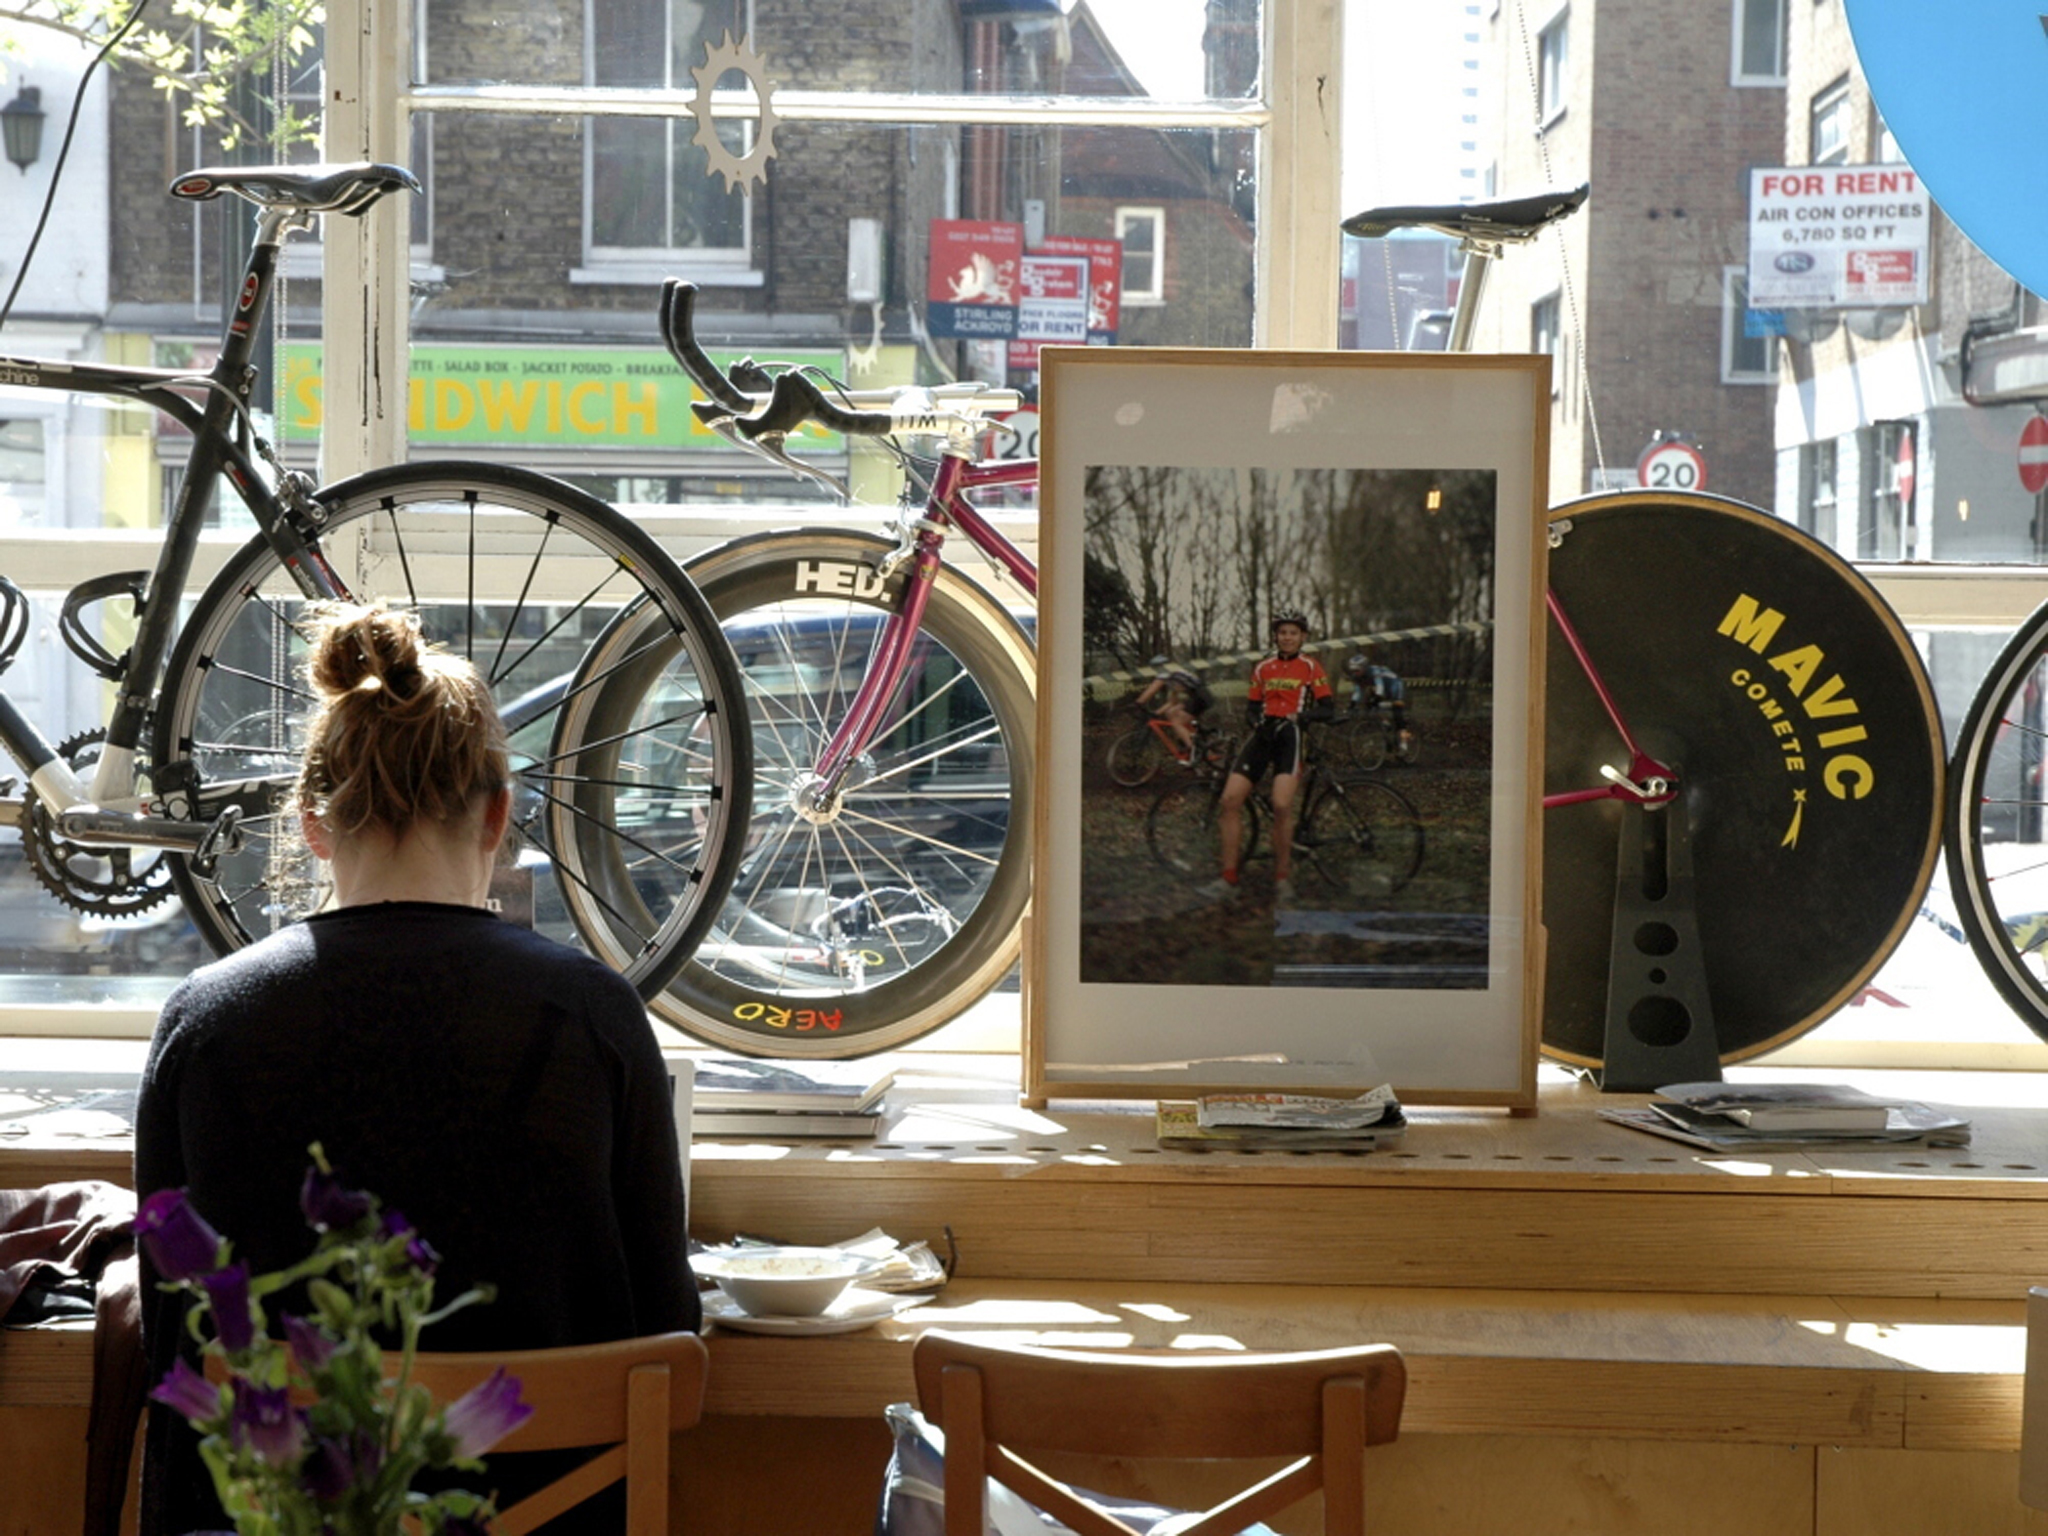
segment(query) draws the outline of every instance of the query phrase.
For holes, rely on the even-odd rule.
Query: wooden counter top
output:
[[[895,1319],[859,1333],[819,1338],[758,1337],[710,1327],[709,1414],[864,1419],[913,1396],[909,1343],[928,1326],[1102,1350],[1308,1349],[1375,1340],[1396,1343],[1407,1358],[1412,1386],[1404,1431],[1958,1450],[2013,1450],[2018,1443],[2025,1335],[2023,1302],[1858,1302],[1826,1297],[1772,1298],[1203,1284],[1125,1285],[960,1281]],[[91,1329],[77,1326],[0,1332],[0,1407],[83,1405],[89,1386]]]

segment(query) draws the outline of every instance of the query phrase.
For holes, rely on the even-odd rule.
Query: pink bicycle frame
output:
[[[974,461],[949,454],[942,459],[925,503],[901,603],[884,621],[867,673],[846,715],[828,743],[814,771],[822,794],[835,794],[849,766],[879,734],[907,679],[931,587],[943,564],[942,547],[947,529],[956,525],[987,557],[1001,566],[1035,599],[1038,578],[1034,564],[965,499],[967,491],[1036,485],[1039,468],[1035,460]]]

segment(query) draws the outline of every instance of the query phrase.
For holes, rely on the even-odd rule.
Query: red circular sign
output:
[[[2026,422],[2020,435],[2018,453],[2018,475],[2023,488],[2030,493],[2038,493],[2048,486],[2048,417],[2035,414]]]
[[[1915,433],[1907,429],[1901,433],[1895,457],[1894,487],[1901,503],[1911,503],[1915,489],[1916,455]]]
[[[1638,481],[1645,488],[1689,492],[1704,490],[1707,477],[1707,465],[1703,454],[1692,444],[1677,440],[1665,440],[1652,443],[1644,449],[1638,460]]]

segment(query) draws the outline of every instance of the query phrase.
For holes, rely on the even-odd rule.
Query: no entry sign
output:
[[[2048,418],[2037,414],[2029,418],[2021,432],[2018,451],[2018,475],[2023,488],[2030,493],[2038,493],[2048,486]]]

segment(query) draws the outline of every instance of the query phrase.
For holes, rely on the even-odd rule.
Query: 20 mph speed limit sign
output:
[[[1691,444],[1675,441],[1664,441],[1650,444],[1639,458],[1637,467],[1639,484],[1650,489],[1692,492],[1704,490],[1707,480],[1707,466],[1703,454]]]

